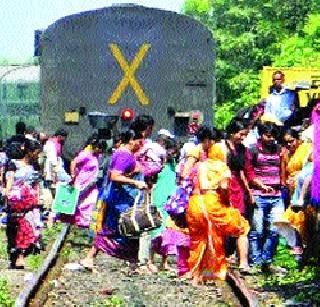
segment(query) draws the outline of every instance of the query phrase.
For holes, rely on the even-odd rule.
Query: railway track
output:
[[[125,263],[120,260],[112,258],[101,253],[97,257],[96,261],[98,272],[94,273],[84,271],[65,269],[65,263],[70,262],[76,262],[85,255],[86,251],[90,246],[86,232],[65,224],[52,245],[47,257],[38,271],[21,292],[16,300],[15,306],[119,306],[206,306],[257,306],[257,300],[255,296],[246,286],[239,276],[233,272],[229,272],[226,282],[216,282],[196,288],[191,286],[188,281],[162,273],[150,275],[136,276],[128,276],[126,272],[127,268]]]

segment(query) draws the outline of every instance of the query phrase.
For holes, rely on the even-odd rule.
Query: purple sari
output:
[[[134,199],[138,192],[138,190],[132,186],[120,184],[116,182],[109,181],[109,182],[102,192],[101,195],[102,200],[106,207],[104,223],[102,231],[98,232],[95,238],[94,246],[99,250],[103,251],[111,256],[132,262],[136,262],[138,258],[139,240],[137,239],[129,239],[119,234],[119,218],[121,213],[129,209],[134,203]],[[118,149],[112,156],[109,171],[115,170],[125,175],[133,172],[135,168],[136,162],[133,154],[123,149]]]

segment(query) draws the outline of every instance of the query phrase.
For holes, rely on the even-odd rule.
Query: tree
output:
[[[239,108],[257,103],[260,95],[260,70],[265,66],[284,62],[285,52],[291,52],[297,56],[290,56],[286,66],[292,66],[299,62],[303,55],[296,50],[293,51],[295,44],[299,43],[303,48],[303,52],[309,56],[313,53],[319,35],[316,24],[316,17],[312,17],[311,24],[307,27],[310,9],[317,9],[319,5],[319,0],[268,0],[264,1],[256,0],[211,0],[185,0],[184,13],[204,23],[211,30],[217,43],[216,60],[217,97],[216,124],[220,127],[224,127]],[[306,35],[308,31],[314,33]],[[285,51],[283,45],[287,46]],[[284,56],[276,58],[282,54]]]
[[[283,41],[281,47],[281,52],[273,58],[273,65],[275,66],[292,67],[290,66],[320,68],[320,14],[311,14],[308,18],[307,23],[305,24],[301,34],[290,37]]]

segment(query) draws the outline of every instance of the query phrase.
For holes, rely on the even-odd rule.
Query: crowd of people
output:
[[[17,135],[9,139],[1,157],[1,178],[6,216],[6,228],[11,268],[24,268],[24,256],[40,247],[41,230],[57,222],[66,222],[88,229],[93,238],[92,247],[79,263],[82,268],[93,271],[95,257],[99,251],[127,261],[129,266],[129,274],[152,274],[160,270],[172,271],[190,280],[195,285],[214,279],[225,280],[229,261],[238,261],[240,273],[246,275],[259,271],[269,273],[278,270],[272,264],[279,237],[284,236],[299,265],[303,264],[304,254],[310,249],[314,251],[317,238],[318,189],[314,191],[318,184],[317,144],[319,135],[320,100],[314,99],[309,103],[309,109],[299,114],[295,96],[284,88],[284,75],[278,71],[273,74],[274,83],[267,100],[255,106],[241,110],[223,131],[198,124],[196,115],[189,129],[190,139],[182,145],[169,130],[162,129],[156,133],[156,140],[151,140],[154,123],[151,116],[141,115],[134,119],[129,128],[114,138],[112,151],[107,151],[104,140],[100,140],[97,133],[92,135],[72,160],[69,166],[65,165],[62,158],[62,146],[68,134],[62,128],[51,137],[36,133],[32,128],[25,129],[22,123],[17,124]],[[119,216],[133,206],[143,190],[151,190],[153,202],[162,218],[162,226],[155,229],[142,232],[139,236],[129,237],[119,231]],[[74,215],[52,213],[50,206],[55,195],[55,187],[59,181],[79,188],[80,194]],[[169,256],[175,256],[176,268],[171,267],[168,261]],[[161,256],[160,267],[154,260],[155,253]],[[315,227],[310,227],[311,220]]]

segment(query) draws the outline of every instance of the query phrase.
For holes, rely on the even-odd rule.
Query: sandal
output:
[[[176,269],[167,265],[163,266],[161,266],[160,270],[163,271],[173,273],[177,274],[176,273]]]
[[[190,280],[189,281],[193,279],[192,273],[189,271],[186,272],[179,276],[181,278],[186,280]]]
[[[239,271],[240,275],[244,276],[248,276],[253,275],[253,273],[250,269],[249,267],[245,268],[239,268]]]
[[[85,269],[86,270],[93,273],[93,272],[97,272],[96,271],[94,268],[93,264],[91,265],[87,265],[89,264],[84,261],[86,260],[79,260],[79,265]]]
[[[24,268],[24,265],[16,265],[12,268],[15,269],[20,270],[24,270],[25,266]]]
[[[130,271],[126,273],[126,277],[130,277],[138,276],[142,275],[140,274],[136,271]]]
[[[159,270],[157,266],[156,266],[152,263],[148,263],[146,266],[148,270],[152,273],[158,273]]]
[[[134,271],[137,272],[138,275],[152,275],[153,272],[150,269],[147,265],[145,265],[137,267]]]
[[[104,289],[100,291],[100,294],[103,295],[109,296],[114,294],[114,292],[118,291],[118,288],[109,288],[111,289],[107,288],[109,289]]]
[[[25,264],[24,260],[18,259],[17,259],[15,264],[14,267],[16,269],[21,269],[21,270],[25,268]]]

